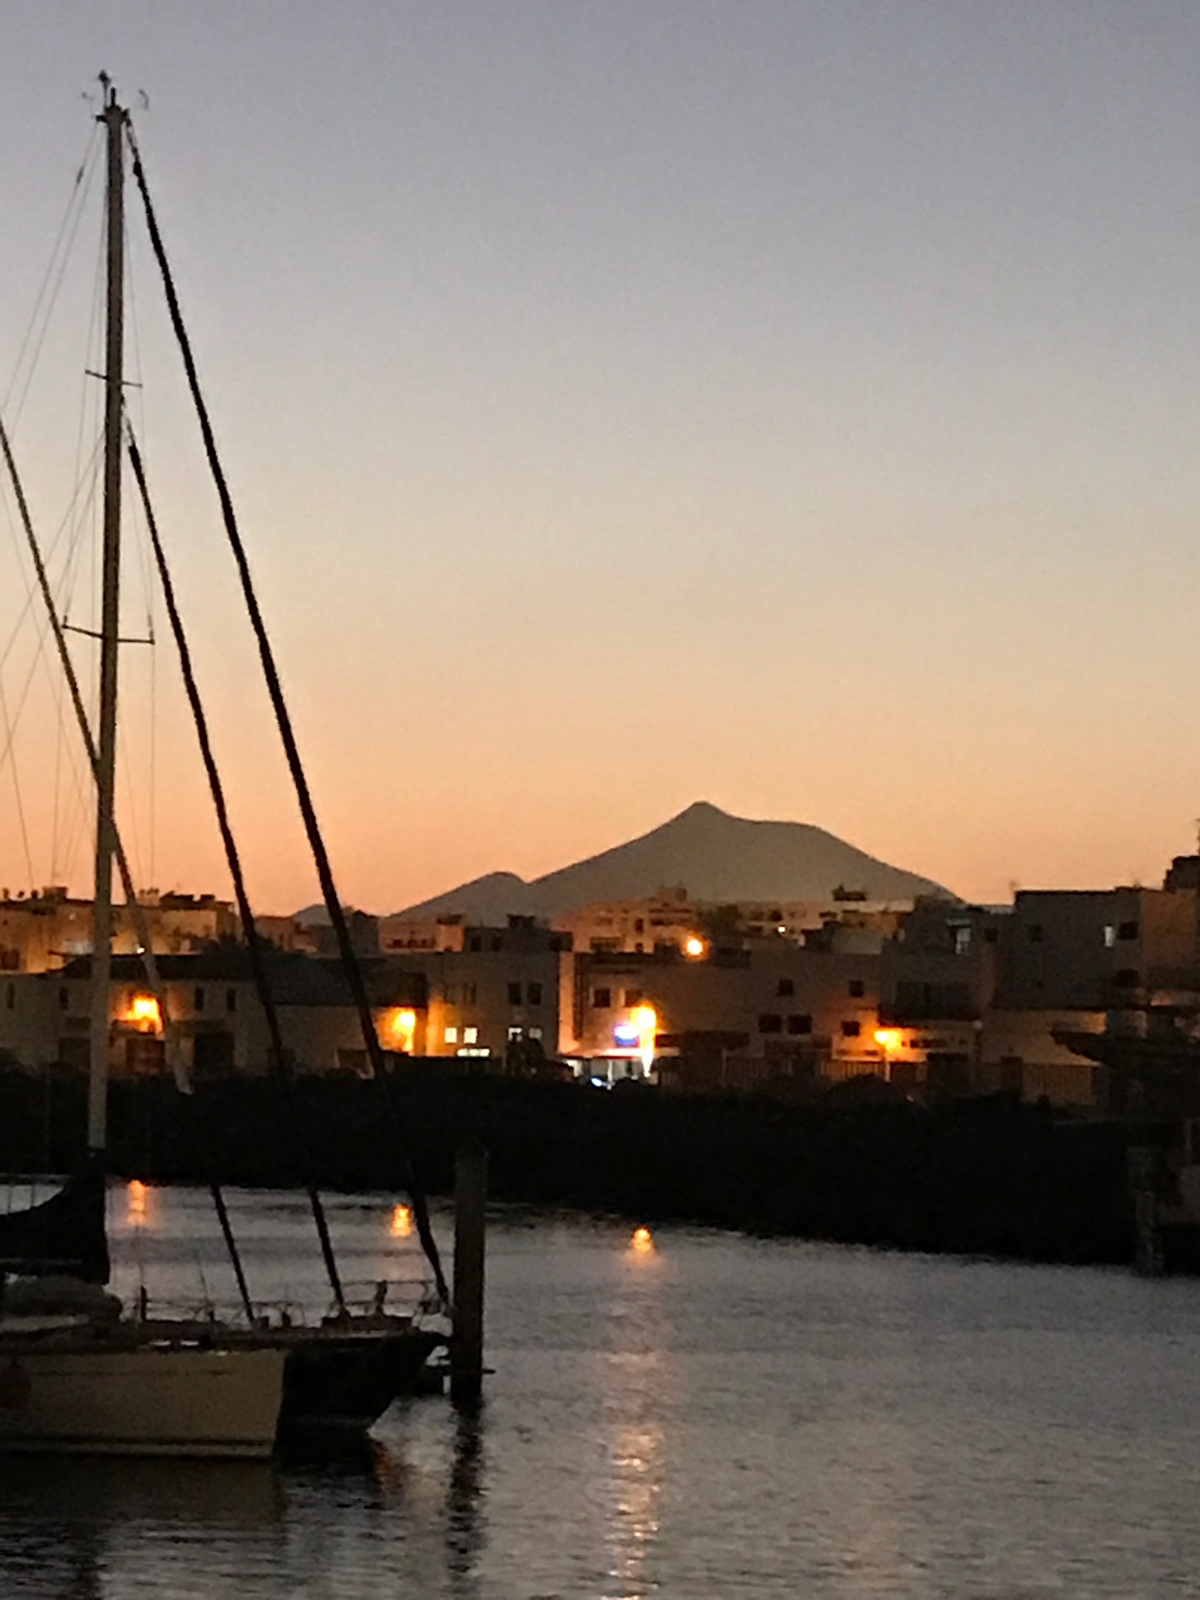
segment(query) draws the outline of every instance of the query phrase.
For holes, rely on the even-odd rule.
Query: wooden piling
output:
[[[485,1213],[488,1160],[486,1149],[477,1138],[471,1138],[459,1149],[456,1159],[455,1203],[455,1242],[453,1280],[453,1332],[451,1344],[451,1397],[454,1405],[470,1408],[478,1405],[482,1396],[485,1256]]]

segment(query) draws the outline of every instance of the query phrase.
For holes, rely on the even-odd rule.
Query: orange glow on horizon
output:
[[[640,1225],[634,1232],[630,1241],[630,1248],[637,1254],[648,1254],[653,1252],[655,1248],[653,1237],[649,1228]]]

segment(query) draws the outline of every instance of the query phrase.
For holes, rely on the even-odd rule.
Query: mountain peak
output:
[[[495,873],[409,909],[403,914],[421,918],[458,911],[481,922],[500,920],[514,912],[550,918],[598,901],[643,899],[665,886],[684,888],[693,900],[714,903],[771,900],[828,900],[838,887],[861,890],[872,898],[905,899],[925,894],[954,898],[938,884],[878,860],[813,824],[754,820],[733,816],[702,799],[646,834],[527,883],[511,874]]]

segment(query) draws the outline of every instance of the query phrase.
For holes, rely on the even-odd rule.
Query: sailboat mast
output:
[[[115,843],[114,829],[118,660],[124,325],[124,141],[127,112],[117,104],[115,91],[102,74],[106,105],[99,118],[107,130],[106,268],[108,273],[106,322],[101,641],[98,735],[96,841],[92,942],[92,987],[88,1121],[88,1148],[95,1154],[106,1146],[106,1111],[110,1022],[111,945],[113,919],[112,874]]]

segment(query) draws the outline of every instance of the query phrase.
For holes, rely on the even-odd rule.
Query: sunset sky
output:
[[[876,855],[988,902],[1025,887],[1157,882],[1170,856],[1194,847],[1200,770],[1200,11],[1194,4],[1096,0],[828,0],[436,0],[0,1],[0,394],[45,539],[72,622],[94,625],[92,517],[67,515],[99,418],[93,312],[101,223],[96,173],[45,336],[21,348],[89,140],[96,71],[111,72],[131,108],[344,898],[383,913],[495,868],[533,876],[646,831],[701,797],[739,815],[815,822]],[[131,189],[131,393],[258,904],[282,912],[312,901],[315,891]],[[57,677],[37,657],[8,486],[0,497],[0,686],[16,738],[0,772],[0,886],[89,879],[77,753],[57,736]],[[140,882],[228,892],[168,642],[127,648],[123,821]],[[131,517],[124,628],[145,633],[144,537]]]

